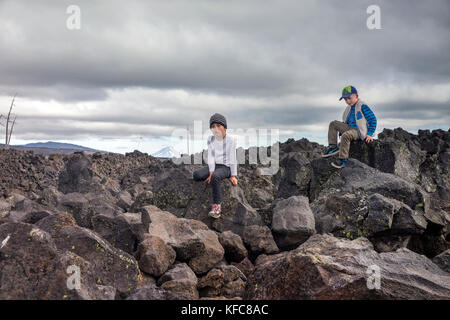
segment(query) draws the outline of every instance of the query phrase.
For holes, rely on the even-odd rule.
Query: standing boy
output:
[[[348,106],[346,108],[343,114],[343,121],[333,121],[329,124],[328,139],[329,147],[322,157],[328,157],[333,155],[339,153],[339,160],[332,162],[332,166],[339,168],[343,168],[348,160],[350,144],[352,140],[356,140],[360,139],[369,143],[373,140],[373,135],[376,129],[377,123],[377,119],[372,111],[364,102],[360,100],[356,89],[352,86],[346,86],[342,91],[342,95],[339,100],[344,99]],[[337,145],[337,139],[338,131],[341,138],[340,146]]]
[[[213,198],[213,203],[209,215],[214,218],[219,218],[221,214],[221,180],[228,178],[235,187],[237,185],[237,181],[236,177],[237,173],[236,146],[236,139],[226,134],[227,126],[226,118],[220,114],[216,113],[210,117],[210,128],[213,134],[213,135],[208,138],[208,165],[195,171],[193,174],[193,179],[197,181],[204,181],[212,184]]]

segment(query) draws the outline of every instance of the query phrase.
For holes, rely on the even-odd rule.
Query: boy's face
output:
[[[225,135],[226,130],[224,126],[220,124],[214,123],[213,123],[211,127],[211,130],[213,134],[216,138],[217,140],[221,141]]]
[[[350,106],[354,105],[358,100],[358,94],[352,94],[352,95],[346,98],[344,98],[345,102]]]

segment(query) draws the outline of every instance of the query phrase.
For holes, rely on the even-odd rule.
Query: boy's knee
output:
[[[336,120],[334,120],[330,122],[329,125],[330,129],[332,127],[334,127],[340,122]]]

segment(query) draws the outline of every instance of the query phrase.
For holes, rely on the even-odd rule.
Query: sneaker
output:
[[[221,205],[219,204],[213,204],[212,207],[211,211],[209,212],[209,216],[210,216],[217,219],[218,218],[220,217],[221,213]]]
[[[332,166],[339,169],[342,168],[344,168],[346,163],[349,160],[345,159],[338,159],[338,160],[331,163]]]
[[[323,158],[328,157],[329,157],[338,153],[339,152],[339,148],[340,147],[332,145],[334,146],[329,146],[328,148],[322,156]]]

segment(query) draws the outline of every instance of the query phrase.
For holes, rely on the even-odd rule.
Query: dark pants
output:
[[[222,180],[231,176],[231,170],[228,166],[221,164],[216,164],[215,169],[211,177],[211,181],[213,196],[213,204],[221,204],[221,180]],[[205,166],[197,170],[193,174],[193,179],[196,181],[204,181],[209,175],[209,167]]]

